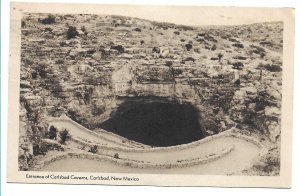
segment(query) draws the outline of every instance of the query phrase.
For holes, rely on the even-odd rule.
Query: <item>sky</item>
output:
[[[37,4],[33,6],[29,4],[23,8],[27,10],[37,11],[47,13],[84,13],[88,14],[89,13],[105,15],[118,15],[129,16],[162,22],[169,22],[179,24],[196,26],[205,25],[233,25],[248,24],[260,22],[279,21],[283,19],[285,14],[284,9],[276,8],[260,8],[214,7],[210,7],[188,6],[156,6],[134,5],[101,5],[77,4],[63,6],[63,4]]]

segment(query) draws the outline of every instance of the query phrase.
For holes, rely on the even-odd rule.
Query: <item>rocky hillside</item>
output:
[[[21,137],[32,133],[35,125],[45,121],[46,116],[57,116],[64,113],[81,124],[92,129],[99,128],[101,123],[107,119],[120,102],[120,98],[127,99],[149,97],[157,97],[164,98],[180,103],[190,103],[198,109],[206,135],[215,134],[234,126],[258,132],[276,142],[280,136],[280,124],[282,61],[282,42],[283,23],[277,22],[235,26],[216,26],[194,27],[149,21],[141,19],[120,16],[26,14],[22,21],[21,76],[21,121],[26,124],[21,130]],[[40,119],[33,117],[36,112]]]

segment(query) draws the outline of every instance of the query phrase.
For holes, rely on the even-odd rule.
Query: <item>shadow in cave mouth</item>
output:
[[[112,132],[131,140],[152,146],[161,146],[159,147],[171,146],[189,143],[203,138],[204,136],[199,121],[199,117],[197,109],[193,106],[189,104],[169,103],[151,102],[147,103],[125,102],[120,105],[107,121],[103,122],[100,126],[101,128]]]

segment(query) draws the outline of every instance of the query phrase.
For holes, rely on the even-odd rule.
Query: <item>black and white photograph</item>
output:
[[[284,32],[288,31],[285,21],[277,18],[243,19],[230,23],[234,18],[225,14],[219,13],[220,21],[230,21],[219,24],[202,22],[209,16],[198,14],[191,23],[188,19],[168,17],[168,9],[180,10],[180,7],[161,7],[165,12],[157,17],[125,11],[120,14],[78,12],[63,13],[48,11],[24,11],[12,5],[12,10],[20,10],[20,20],[13,21],[20,40],[11,40],[11,43],[19,43],[19,56],[11,56],[19,61],[18,69],[10,79],[14,83],[18,85],[18,89],[14,89],[16,98],[17,118],[12,120],[11,126],[18,124],[15,137],[14,149],[18,151],[13,159],[17,161],[17,172],[34,172],[29,178],[43,178],[38,174],[68,172],[76,175],[57,175],[59,179],[106,181],[116,180],[115,174],[121,174],[120,179],[128,183],[142,181],[134,174],[158,174],[163,176],[186,175],[197,177],[206,176],[249,177],[280,177],[284,172],[282,168],[282,146],[290,144],[281,142],[286,140],[282,134],[291,134],[289,124],[283,129],[284,118],[292,115],[282,111],[284,95],[286,100],[285,104],[292,102],[291,98],[283,93],[289,86],[283,82],[283,74],[291,64],[285,64],[283,53],[285,45]],[[85,177],[84,173],[94,173]],[[290,13],[288,9],[282,12]]]

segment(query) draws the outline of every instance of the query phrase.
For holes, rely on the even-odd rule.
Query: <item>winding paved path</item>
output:
[[[205,138],[202,142],[194,142],[189,144],[172,147],[161,148],[152,148],[145,146],[141,149],[142,144],[126,142],[125,144],[118,136],[111,135],[108,133],[103,134],[103,136],[107,134],[110,136],[108,140],[95,136],[91,131],[77,125],[76,123],[69,120],[56,119],[55,121],[51,121],[50,125],[54,125],[59,128],[68,128],[72,136],[77,138],[77,139],[88,140],[94,143],[104,144],[109,148],[101,153],[111,155],[118,152],[120,158],[123,159],[142,161],[146,163],[159,164],[166,164],[175,163],[178,161],[185,161],[187,162],[194,159],[213,156],[231,147],[234,147],[232,151],[223,157],[214,161],[186,167],[181,167],[169,169],[155,168],[144,168],[142,169],[119,165],[104,161],[100,161],[87,159],[73,158],[68,158],[56,161],[42,168],[43,171],[68,171],[73,172],[77,171],[86,172],[113,172],[122,173],[126,172],[133,173],[174,173],[197,174],[231,174],[251,167],[257,158],[258,158],[262,148],[261,146],[249,138],[245,137],[234,137],[226,133],[222,133],[218,135]]]

